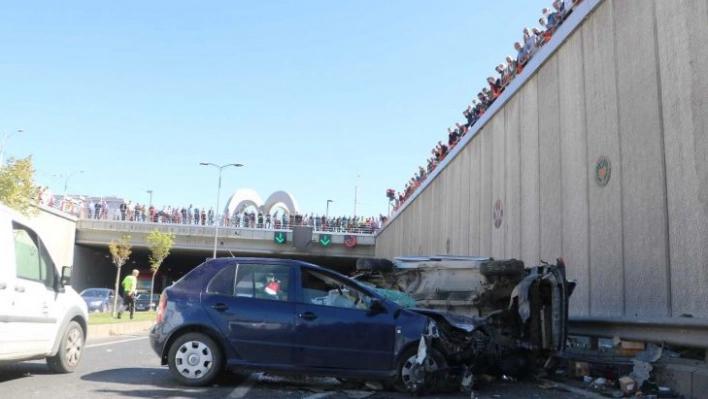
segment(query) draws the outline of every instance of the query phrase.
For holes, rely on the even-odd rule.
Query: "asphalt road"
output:
[[[171,379],[168,369],[159,365],[157,357],[149,346],[146,334],[90,339],[87,343],[81,364],[75,373],[60,375],[49,373],[43,360],[0,366],[0,396],[7,398],[88,398],[104,397],[145,398],[226,398],[256,399],[265,398],[294,399],[358,399],[411,398],[406,394],[372,390],[360,384],[343,384],[332,378],[281,377],[262,374],[230,373],[220,377],[213,386],[202,388],[191,388],[178,385]],[[479,399],[536,399],[540,398],[561,399],[584,399],[592,396],[563,390],[561,386],[555,388],[541,387],[543,382],[513,382],[499,381],[483,387],[475,393]],[[470,393],[456,393],[425,396],[429,398],[443,398],[447,399],[470,398]]]

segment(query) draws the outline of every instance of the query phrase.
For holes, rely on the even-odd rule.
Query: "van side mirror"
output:
[[[61,286],[62,288],[71,284],[71,273],[72,267],[70,266],[64,266],[63,268],[62,266],[61,280],[60,278]]]

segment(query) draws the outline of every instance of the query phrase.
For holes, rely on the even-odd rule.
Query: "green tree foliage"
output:
[[[116,267],[116,273],[115,286],[114,290],[116,294],[114,299],[113,310],[113,317],[116,317],[118,311],[117,306],[117,302],[119,290],[120,276],[122,266],[126,263],[132,252],[132,246],[130,242],[131,238],[130,235],[123,235],[117,244],[112,239],[108,246],[112,257],[112,261]]]
[[[5,165],[0,165],[0,202],[28,216],[35,215],[38,211],[37,205],[38,203],[38,195],[34,180],[34,171],[31,155],[30,157],[19,159],[10,158]]]
[[[150,303],[152,303],[152,297],[154,290],[154,282],[156,274],[165,258],[169,255],[171,249],[174,244],[175,237],[173,233],[169,232],[161,232],[157,229],[155,229],[149,233],[146,239],[149,250],[150,249],[151,253],[149,257],[152,274],[150,298]]]

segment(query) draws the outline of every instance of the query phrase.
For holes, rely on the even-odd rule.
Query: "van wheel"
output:
[[[57,353],[53,356],[47,358],[47,364],[49,369],[55,373],[69,373],[74,372],[79,363],[82,355],[85,340],[85,336],[82,327],[75,321],[71,321],[67,327],[62,337]]]
[[[179,383],[189,386],[204,386],[210,384],[219,374],[222,370],[223,359],[222,352],[220,348],[213,339],[206,335],[201,333],[188,333],[178,338],[171,346],[168,355],[168,362],[170,371],[172,375]]]
[[[480,265],[480,273],[485,276],[515,275],[520,274],[525,269],[523,261],[513,259],[500,261],[496,260],[492,260],[485,262]]]
[[[420,395],[427,391],[434,390],[438,382],[436,371],[445,367],[445,361],[441,354],[436,350],[431,348],[428,355],[422,364],[417,364],[416,359],[418,351],[418,347],[414,346],[405,351],[397,367],[397,376],[393,386],[398,391],[404,393],[411,393],[415,395]]]
[[[384,258],[358,258],[356,262],[356,271],[376,271],[385,273],[393,271],[394,266],[392,262],[388,259]]]

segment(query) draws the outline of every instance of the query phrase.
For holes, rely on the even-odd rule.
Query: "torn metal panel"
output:
[[[392,261],[395,267],[389,272],[364,272],[357,276],[359,280],[386,289],[398,290],[410,296],[417,306],[408,310],[430,317],[431,321],[421,335],[411,373],[415,372],[409,389],[413,392],[442,388],[445,384],[453,384],[454,388],[469,391],[474,384],[475,375],[487,374],[514,378],[539,367],[552,368],[563,351],[567,335],[568,301],[574,285],[565,279],[565,267],[561,258],[555,266],[546,264],[527,268],[519,267],[519,261],[484,258],[449,257],[417,257]],[[430,360],[433,351],[440,354],[445,362],[444,368],[436,363],[435,369],[423,366]],[[427,373],[435,371],[436,378],[426,378]],[[423,387],[419,384],[435,384]]]

